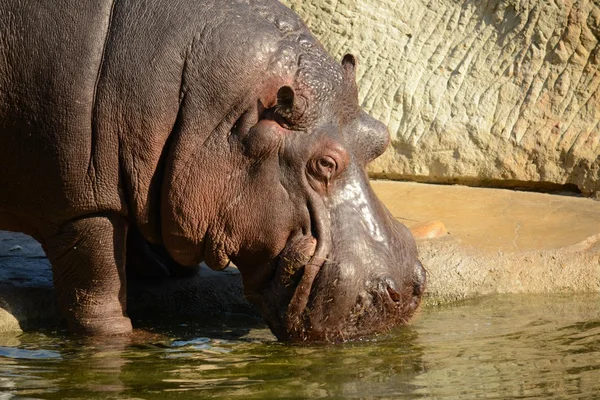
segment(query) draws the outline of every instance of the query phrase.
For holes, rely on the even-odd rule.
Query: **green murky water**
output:
[[[58,333],[29,333],[18,336],[0,336],[0,399],[23,398],[59,399],[83,398],[156,399],[185,398],[395,398],[469,399],[474,398],[520,399],[525,398],[598,398],[600,394],[600,298],[596,295],[574,296],[523,296],[503,295],[443,307],[424,309],[411,325],[367,341],[337,345],[304,347],[276,343],[266,329],[255,321],[227,318],[202,324],[171,321],[169,329],[154,326],[153,331],[162,335],[148,338],[140,344],[125,345],[117,343],[85,343]]]

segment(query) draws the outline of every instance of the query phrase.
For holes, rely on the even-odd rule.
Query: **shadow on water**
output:
[[[368,340],[332,345],[306,346],[278,343],[259,319],[232,315],[206,319],[173,318],[157,315],[137,319],[138,330],[132,341],[93,341],[69,336],[62,332],[25,333],[19,336],[0,336],[0,400],[16,395],[28,398],[58,399],[85,398],[132,398],[155,399],[186,398],[383,398],[421,398],[444,399],[479,398],[595,398],[600,391],[600,304],[598,296],[496,296],[444,307],[424,309],[412,324]]]
[[[130,343],[118,339],[98,341],[72,337],[63,332],[27,333],[17,337],[0,337],[0,399],[4,399],[1,393],[47,399],[70,398],[112,398],[133,397],[167,399],[186,393],[209,398],[228,398],[239,396],[254,398],[287,398],[322,397],[333,394],[351,398],[357,393],[380,395],[412,392],[410,378],[424,370],[420,356],[422,351],[417,344],[418,332],[409,326],[382,337],[366,341],[333,345],[303,346],[278,343],[261,321],[249,317],[225,316],[199,321],[170,320],[162,325],[153,320],[139,320],[136,334]]]

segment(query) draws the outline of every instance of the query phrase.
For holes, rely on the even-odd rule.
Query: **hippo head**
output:
[[[356,58],[347,54],[340,65],[330,66],[331,70],[319,75],[301,72],[315,70],[309,60],[304,60],[293,84],[279,86],[275,104],[262,108],[257,122],[246,128],[239,143],[242,151],[256,161],[250,172],[262,188],[276,187],[279,195],[272,194],[275,189],[265,189],[265,194],[255,194],[263,206],[248,211],[258,217],[254,234],[278,238],[278,245],[268,251],[241,253],[232,259],[242,272],[246,295],[261,311],[268,324],[279,339],[298,341],[336,341],[382,331],[406,321],[418,307],[425,283],[425,271],[418,260],[414,240],[406,227],[396,220],[374,194],[365,171],[367,163],[382,154],[390,142],[387,127],[360,109],[355,81]]]
[[[356,60],[352,55],[346,55],[340,64],[320,51],[293,58],[294,68],[281,67],[263,78],[259,95],[233,124],[224,144],[203,146],[209,150],[197,158],[220,166],[197,184],[202,189],[181,195],[184,200],[203,192],[201,202],[208,208],[216,208],[212,222],[193,224],[201,227],[202,235],[193,246],[211,268],[221,269],[231,261],[241,270],[246,296],[261,312],[273,332],[280,340],[299,341],[340,341],[383,331],[407,321],[417,308],[425,286],[425,271],[418,259],[415,242],[407,228],[396,220],[374,194],[366,173],[366,165],[384,152],[390,141],[387,128],[360,109],[355,76]],[[172,244],[170,251],[176,260],[185,264],[185,257],[179,257]]]

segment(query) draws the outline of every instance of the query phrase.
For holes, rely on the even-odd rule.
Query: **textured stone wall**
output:
[[[588,195],[600,190],[600,1],[520,0],[405,0],[283,0],[286,4],[298,12],[327,49],[338,58],[348,51],[358,56],[359,64],[360,100],[365,109],[388,125],[392,136],[392,147],[370,167],[372,176],[436,182],[455,182],[478,185],[539,187],[551,188],[556,185],[573,184]]]

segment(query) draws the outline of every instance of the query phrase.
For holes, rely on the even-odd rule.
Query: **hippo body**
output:
[[[389,141],[388,129],[359,109],[354,75],[356,60],[350,55],[335,63],[293,12],[274,0],[245,1],[241,0],[131,0],[84,2],[72,0],[7,0],[0,3],[0,229],[26,232],[41,243],[51,263],[58,303],[72,331],[96,335],[129,333],[132,325],[126,315],[125,265],[140,248],[161,248],[171,264],[191,269],[203,260],[213,269],[223,269],[232,260],[241,271],[246,295],[257,306],[278,338],[293,340],[339,340],[380,331],[407,320],[417,307],[425,281],[414,241],[404,226],[396,222],[371,191],[364,165],[383,152]]]

